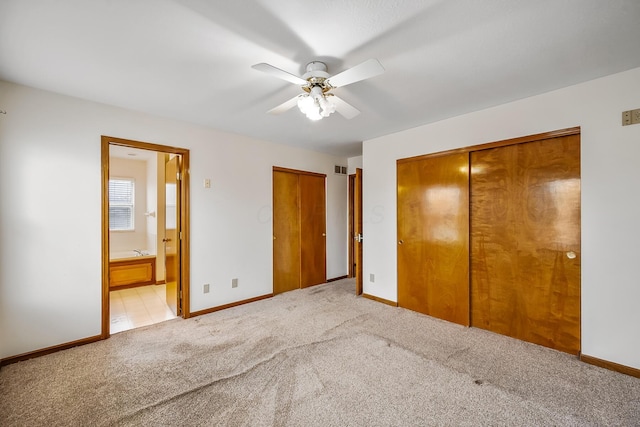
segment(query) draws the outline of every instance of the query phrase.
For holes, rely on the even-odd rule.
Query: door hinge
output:
[[[180,231],[179,234],[179,239],[182,240],[183,236],[182,231]]]
[[[181,174],[182,173],[178,172],[176,174],[176,178],[179,182],[181,179]]]

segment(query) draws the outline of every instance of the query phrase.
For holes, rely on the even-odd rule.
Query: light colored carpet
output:
[[[110,339],[4,367],[0,372],[0,426],[297,426],[518,425],[640,425],[640,380],[582,363],[575,357],[473,328],[465,328],[399,308],[395,308],[354,296],[354,280],[344,280],[275,296],[277,297],[187,320],[179,319],[114,335]]]

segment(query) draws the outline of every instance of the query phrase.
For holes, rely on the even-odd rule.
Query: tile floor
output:
[[[141,287],[119,290],[110,292],[110,333],[112,334],[139,327],[153,324],[172,319],[176,317],[167,305],[165,301],[165,285],[151,285]]]

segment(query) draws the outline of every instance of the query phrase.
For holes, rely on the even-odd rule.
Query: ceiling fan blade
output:
[[[337,96],[331,94],[331,100],[335,107],[337,112],[347,119],[351,119],[355,117],[360,114],[360,111]]]
[[[298,95],[293,98],[275,107],[267,112],[269,114],[280,114],[292,108],[297,105],[299,95]]]
[[[366,61],[329,78],[328,79],[329,84],[335,88],[344,86],[382,74],[385,70],[377,59],[370,59]]]
[[[307,85],[308,83],[306,80],[266,63],[260,63],[252,66],[253,69],[264,72],[273,76],[292,83],[299,85]]]

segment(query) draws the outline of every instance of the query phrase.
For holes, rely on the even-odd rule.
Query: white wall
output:
[[[147,238],[147,219],[144,215],[147,209],[148,186],[147,171],[147,163],[143,160],[139,160],[111,157],[109,163],[110,178],[129,178],[134,180],[134,230],[130,231],[110,231],[110,253],[115,254],[125,252],[132,252],[134,249],[149,250],[154,254],[156,249],[148,247]]]
[[[356,156],[358,157],[354,157],[348,158],[348,164],[347,168],[348,172],[347,171],[348,175],[354,174],[356,173],[356,169],[358,168],[362,169],[363,165],[363,156]]]
[[[364,142],[363,147],[364,185],[364,278],[375,272],[376,283],[364,282],[364,292],[397,302],[396,235],[396,159],[480,144],[581,125],[582,227],[582,350],[584,354],[640,369],[640,277],[637,269],[640,235],[640,166],[640,125],[621,127],[621,112],[640,107],[640,68],[548,93]]]
[[[347,235],[347,188],[344,176],[333,175],[333,165],[346,163],[346,159],[243,137],[185,123],[129,111],[0,81],[1,107],[8,113],[0,116],[0,297],[0,359],[100,334],[101,290],[101,180],[100,135],[106,135],[191,149],[191,310],[195,311],[270,293],[272,289],[272,265],[271,178],[273,165],[327,174],[327,278],[345,275],[347,271],[346,239]],[[211,178],[211,189],[205,189],[202,184],[204,178]],[[211,284],[211,293],[202,294],[203,283]],[[231,289],[231,278],[239,278],[239,287]]]

